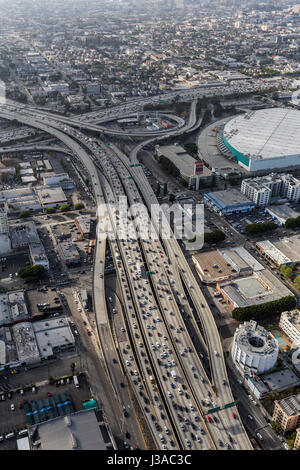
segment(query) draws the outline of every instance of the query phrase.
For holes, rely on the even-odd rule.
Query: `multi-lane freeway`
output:
[[[210,449],[252,449],[251,444],[241,422],[236,406],[223,408],[227,404],[233,402],[220,339],[211,311],[172,231],[169,238],[163,238],[160,227],[154,221],[150,221],[151,233],[157,235],[153,238],[145,236],[143,222],[129,211],[129,228],[124,229],[121,214],[114,213],[113,209],[122,197],[126,196],[130,204],[143,203],[149,209],[158,202],[141,167],[131,165],[137,163],[136,152],[131,155],[132,161],[115,147],[107,147],[98,139],[92,139],[81,133],[72,119],[59,118],[14,103],[0,108],[0,117],[21,122],[44,131],[60,140],[84,165],[90,175],[97,207],[106,202],[106,213],[97,219],[103,230],[98,232],[95,257],[94,280],[94,304],[101,348],[107,361],[111,361],[111,353],[107,348],[107,342],[112,341],[111,333],[100,326],[107,323],[107,313],[104,290],[104,272],[100,265],[104,263],[106,236],[110,231],[114,236],[109,241],[121,287],[124,319],[124,338],[118,345],[120,366],[123,374],[128,378],[144,419],[147,423],[157,448]],[[206,373],[201,358],[184,326],[182,311],[187,308],[196,310],[201,320],[203,335],[202,341],[209,357],[210,371]],[[195,100],[192,104],[188,122],[174,132],[181,132],[196,125]],[[112,372],[111,363],[107,364],[107,372],[114,390],[118,388],[120,377],[119,372]],[[218,412],[208,417],[209,408],[221,408]],[[120,402],[121,413],[125,414],[126,406]]]

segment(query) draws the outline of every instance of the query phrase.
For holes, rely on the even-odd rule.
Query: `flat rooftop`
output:
[[[268,374],[263,374],[262,378],[266,385],[269,387],[270,391],[274,391],[279,390],[298,385],[300,381],[296,374],[291,370],[291,369],[287,368],[281,371],[275,372]],[[287,401],[285,405],[291,405],[291,401]],[[296,411],[295,404],[293,406],[294,411]],[[300,411],[300,401],[299,403],[299,413]],[[287,397],[290,398],[292,397]],[[286,400],[288,399],[283,399]]]
[[[244,155],[257,159],[264,159],[288,156],[300,155],[300,135],[299,131],[300,125],[300,111],[291,109],[281,108],[271,108],[250,112],[236,117],[225,124],[223,132],[225,138],[230,145]]]
[[[205,193],[213,202],[215,201],[216,203],[222,207],[238,205],[248,203],[254,204],[253,202],[237,189],[229,189],[231,190],[227,190],[212,192]]]
[[[277,217],[284,220],[285,221],[289,218],[295,218],[299,216],[300,212],[297,211],[290,207],[289,204],[283,204],[281,205],[274,205],[270,207],[267,207],[266,210],[271,216]]]
[[[179,170],[182,176],[184,176],[187,178],[194,176],[194,166],[197,160],[187,153],[183,147],[174,145],[167,146],[161,146],[157,151],[158,156],[163,156],[169,159]],[[199,176],[211,176],[211,171],[207,167],[203,166],[203,174]]]
[[[32,324],[31,322],[23,322],[13,325],[12,328],[13,334],[18,356],[19,362],[35,362],[39,361],[39,353]]]
[[[300,261],[300,235],[295,235],[288,237],[284,237],[273,240],[272,241],[268,240],[257,242],[257,244],[272,259],[279,264],[296,263]]]
[[[257,305],[276,300],[286,296],[293,296],[293,293],[271,273],[266,269],[250,276],[218,284],[226,297],[228,297],[235,307],[246,307],[252,305]]]
[[[70,414],[64,417],[60,417],[52,419],[38,425],[38,434],[41,445],[38,449],[45,450],[107,450],[107,443],[105,442],[94,410],[84,410]]]
[[[55,318],[48,318],[41,321],[37,321],[33,323],[33,328],[35,335],[38,348],[41,356],[47,357],[53,355],[56,348],[66,347],[70,345],[74,344],[74,337],[72,333],[68,322],[66,317],[57,317]]]
[[[195,264],[201,279],[202,280],[207,283],[215,283],[221,280],[229,279],[233,276],[236,271],[217,250],[214,250],[193,255],[192,258]]]
[[[42,205],[45,205],[54,204],[54,205],[67,201],[66,195],[60,186],[52,187],[46,186],[43,188],[38,188],[37,192],[41,201]]]

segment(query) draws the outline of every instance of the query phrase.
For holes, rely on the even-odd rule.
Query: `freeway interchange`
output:
[[[118,392],[118,383],[111,373],[110,357],[106,357],[104,341],[113,341],[112,333],[100,334],[101,324],[108,317],[104,287],[104,263],[106,242],[110,245],[122,294],[122,302],[125,328],[122,342],[118,346],[121,369],[126,376],[149,428],[156,448],[165,450],[180,449],[203,450],[251,450],[252,446],[239,417],[237,407],[223,408],[227,404],[234,402],[228,379],[220,337],[212,313],[172,231],[169,238],[164,238],[159,224],[151,220],[149,224],[151,235],[146,237],[142,219],[131,211],[135,204],[142,204],[150,210],[158,201],[141,167],[133,165],[138,163],[137,152],[140,147],[128,157],[113,145],[106,146],[100,139],[87,137],[77,127],[103,132],[103,128],[78,119],[63,118],[15,103],[0,106],[0,116],[43,130],[63,143],[85,166],[90,176],[97,208],[106,208],[98,215],[98,225],[93,277],[94,303],[100,346],[107,360],[106,369],[116,396]],[[184,325],[183,312],[191,313],[196,310],[201,320],[203,352],[209,357],[210,370],[208,374],[204,368],[201,359]],[[179,123],[180,128],[172,129],[172,134],[183,132],[196,126],[196,101],[193,100],[188,123]],[[122,213],[116,212],[121,197],[129,202],[129,218],[125,207],[127,225],[124,229]],[[208,416],[208,410],[219,407],[219,411]],[[125,414],[126,406],[120,402],[120,411]]]

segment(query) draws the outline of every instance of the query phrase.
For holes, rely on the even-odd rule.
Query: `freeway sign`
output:
[[[128,179],[134,179],[133,176],[129,176]]]
[[[207,413],[213,413],[220,410],[220,407],[215,407],[217,408],[209,409]]]
[[[241,402],[238,400],[235,401],[224,405],[224,408],[226,408],[234,406],[239,404]]]
[[[147,271],[146,274],[149,275],[155,274],[155,272],[149,271]]]
[[[130,167],[138,167],[142,165],[139,163],[135,164],[131,164]]]

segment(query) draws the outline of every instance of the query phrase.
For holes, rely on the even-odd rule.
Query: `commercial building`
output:
[[[0,371],[2,371],[6,368],[12,368],[22,365],[18,357],[17,350],[15,344],[14,338],[12,334],[11,328],[7,327],[0,327]]]
[[[60,255],[61,255],[63,262],[68,266],[74,266],[80,264],[81,260],[80,259],[80,254],[75,244],[74,244],[70,242],[61,242],[58,246]]]
[[[235,156],[237,161],[242,167],[251,172],[272,170],[283,168],[299,168],[300,146],[300,136],[299,132],[300,118],[300,113],[298,110],[282,108],[271,108],[256,111],[252,111],[234,118],[226,123],[223,130],[223,142],[228,150]]]
[[[229,281],[221,282],[217,284],[217,289],[229,304],[232,309],[240,307],[247,307],[253,305],[258,305],[276,300],[286,296],[293,296],[293,293],[271,273],[267,269],[257,272],[255,272],[250,276]]]
[[[40,243],[30,243],[29,248],[29,252],[32,264],[33,265],[39,265],[43,266],[46,271],[49,271],[50,265],[43,245],[40,241]]]
[[[9,228],[9,232],[12,248],[15,250],[22,250],[27,247],[28,247],[30,243],[40,243],[40,239],[34,224],[31,220],[27,222],[22,222],[15,224],[11,224]]]
[[[292,431],[298,428],[300,424],[300,394],[285,398],[281,400],[275,400],[275,405],[272,420],[280,425],[284,432]]]
[[[226,190],[214,192],[210,192],[204,193],[204,203],[213,209],[220,214],[225,215],[230,215],[236,213],[247,213],[253,211],[256,207],[254,203],[238,190],[236,189],[232,189],[230,190]]]
[[[7,215],[6,210],[4,207],[0,207],[0,255],[7,254],[12,251],[11,250],[11,244],[9,236],[9,231]]]
[[[15,188],[10,190],[6,190],[0,191],[0,197],[6,201],[7,205],[7,210],[9,214],[17,214],[23,210],[28,210],[31,212],[39,212],[42,208],[40,200],[36,193],[35,188],[28,187],[24,187],[20,188]]]
[[[37,321],[32,324],[39,353],[41,358],[46,359],[62,351],[74,349],[75,344],[75,340],[66,317],[57,317],[55,318],[48,318],[41,321]]]
[[[198,189],[201,188],[201,181],[206,185],[212,184],[214,176],[212,172],[205,166],[201,162],[196,160],[190,155],[186,151],[183,147],[174,145],[170,145],[168,146],[161,146],[156,148],[156,154],[158,158],[163,157],[167,158],[179,171],[180,177],[184,179],[189,185],[192,188]]]
[[[59,207],[63,204],[67,203],[67,198],[63,190],[60,186],[51,187],[47,186],[45,186],[45,187],[37,189],[37,193],[40,199],[43,210],[49,207],[54,207],[58,208]]]
[[[116,448],[110,439],[111,434],[103,423],[103,417],[99,410],[83,410],[63,416],[48,420],[31,427],[29,433],[31,444],[31,449],[36,450],[96,450],[100,451]]]
[[[279,326],[287,336],[288,336],[292,343],[293,348],[296,348],[300,346],[300,311],[297,309],[293,309],[295,310],[282,312],[280,319]]]
[[[231,355],[235,365],[245,373],[262,373],[271,369],[276,365],[279,349],[278,341],[266,330],[254,321],[249,321],[242,324],[235,330],[233,341]]]
[[[33,327],[31,322],[21,322],[13,325],[11,329],[13,333],[14,343],[17,351],[18,359],[21,364],[32,364],[40,362],[40,356],[34,332]]]
[[[80,231],[81,235],[85,237],[86,238],[88,238],[90,234],[91,222],[91,217],[88,215],[82,215],[75,218],[74,221],[78,230]]]

